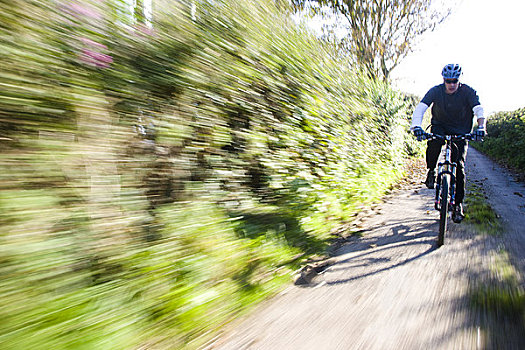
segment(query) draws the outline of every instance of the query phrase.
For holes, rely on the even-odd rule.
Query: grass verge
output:
[[[483,335],[483,348],[492,348],[496,349],[505,348],[520,349],[525,347],[525,292],[523,287],[520,283],[519,273],[511,263],[508,252],[502,248],[492,253],[488,276],[471,285],[469,296],[473,310],[477,315],[480,329]],[[497,215],[488,203],[482,185],[476,182],[468,185],[467,190],[466,205],[469,209],[466,213],[466,221],[474,226],[478,233],[501,236],[503,229]]]
[[[474,226],[479,233],[496,235],[501,234],[502,230],[501,224],[498,219],[497,215],[485,199],[487,199],[482,186],[477,182],[467,184],[467,195],[465,199],[465,204],[468,209],[465,214],[466,221]]]
[[[525,349],[525,292],[519,281],[519,276],[518,272],[511,263],[507,252],[502,249],[494,253],[491,266],[490,276],[488,280],[471,288],[470,295],[470,301],[480,323],[480,327],[483,331],[483,348],[496,349]]]

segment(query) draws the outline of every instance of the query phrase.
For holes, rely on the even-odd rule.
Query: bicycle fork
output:
[[[450,196],[449,205],[450,211],[455,202],[455,197],[456,175],[455,177],[456,169],[456,163],[445,160],[446,161],[438,164],[438,177],[436,182],[435,203],[435,209],[440,211],[441,207],[441,184],[443,175],[447,174],[450,175],[450,180],[449,185],[451,190],[449,194]]]

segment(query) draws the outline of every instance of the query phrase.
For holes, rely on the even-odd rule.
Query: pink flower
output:
[[[157,35],[154,29],[151,28],[146,25],[142,24],[136,24],[131,29],[130,27],[129,32],[133,37],[141,39],[148,39],[156,37]]]
[[[146,36],[150,36],[154,35],[154,30],[151,28],[143,24],[139,24],[135,26],[135,27],[137,34],[141,34]]]
[[[65,6],[65,12],[77,18],[81,16],[97,19],[101,19],[102,17],[101,13],[94,9],[90,7],[82,5],[76,2],[71,2]]]
[[[103,49],[107,49],[107,46],[101,43],[96,42],[88,38],[83,37],[79,39],[86,45],[89,46],[96,48]]]
[[[80,56],[80,60],[88,65],[93,66],[99,68],[108,68],[113,61],[112,56],[108,55],[88,49],[82,49]]]

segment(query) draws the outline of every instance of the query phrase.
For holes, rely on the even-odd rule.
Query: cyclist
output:
[[[443,83],[431,88],[416,107],[413,113],[411,129],[420,142],[423,138],[424,131],[421,126],[425,111],[432,105],[431,132],[440,135],[458,135],[472,132],[474,115],[476,117],[478,127],[473,136],[480,141],[485,135],[485,127],[486,121],[483,108],[480,104],[478,95],[474,89],[467,85],[459,82],[463,69],[457,64],[447,64],[442,71]],[[462,202],[464,198],[465,186],[465,162],[468,146],[467,141],[455,141],[451,160],[457,164],[456,173],[456,190],[455,203],[453,203],[453,222],[460,223],[464,217]],[[444,140],[428,140],[426,154],[427,174],[425,185],[429,188],[434,188],[436,174],[435,170],[441,149],[444,144]]]

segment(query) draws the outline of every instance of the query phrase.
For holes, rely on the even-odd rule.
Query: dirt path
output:
[[[291,286],[208,347],[208,349],[456,349],[487,349],[487,335],[480,323],[480,316],[473,311],[469,301],[469,281],[478,279],[490,269],[491,255],[501,243],[501,239],[476,235],[468,225],[450,223],[450,233],[444,246],[437,250],[436,239],[438,213],[432,208],[433,191],[414,184],[409,188],[401,190],[381,205],[377,214],[366,219],[364,237],[354,237],[340,247],[335,255],[335,262],[306,287]],[[485,173],[486,161],[473,150],[468,161],[477,172],[469,175],[473,178],[493,176]],[[500,191],[496,185],[504,185],[505,181],[495,179],[493,184],[485,179],[487,193]],[[509,348],[519,348],[524,344],[510,336]],[[517,241],[524,242],[517,229],[509,234]],[[507,208],[502,204],[502,213]]]
[[[477,183],[481,184],[487,196],[487,199],[493,209],[498,213],[504,226],[505,234],[504,244],[510,253],[514,264],[518,267],[522,274],[525,274],[525,185],[517,181],[515,177],[508,172],[474,149],[469,149],[468,178],[474,180],[478,180]]]

